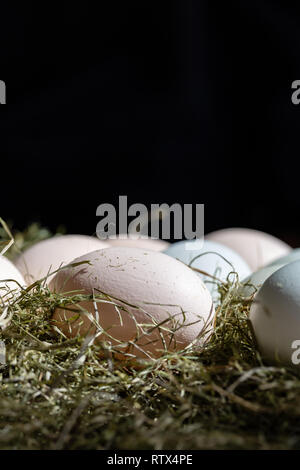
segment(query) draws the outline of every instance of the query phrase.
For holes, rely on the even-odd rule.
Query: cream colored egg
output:
[[[19,292],[21,287],[25,287],[25,281],[22,275],[10,260],[0,254],[0,292],[1,304],[2,304],[11,299],[15,294]]]
[[[109,245],[97,238],[83,235],[64,235],[62,236],[57,236],[38,242],[26,250],[15,259],[14,263],[24,277],[27,283],[30,284],[45,277],[50,273],[69,263],[75,258],[89,252],[99,249],[107,248]],[[51,275],[47,279],[47,283],[51,280]]]
[[[291,251],[291,247],[284,242],[278,239],[273,236],[263,232],[255,230],[242,228],[230,228],[213,232],[207,235],[206,239],[224,244],[239,253],[249,265],[253,271],[256,271],[262,267],[270,263],[276,259],[287,254]]]
[[[105,332],[100,335],[98,339],[111,341],[119,351],[142,357],[159,357],[164,350],[179,350],[185,347],[202,335],[206,326],[210,324],[214,311],[211,295],[199,277],[189,268],[182,263],[164,254],[152,251],[125,247],[114,247],[104,250],[96,251],[76,259],[75,263],[88,260],[89,264],[66,269],[56,274],[48,287],[52,290],[58,292],[78,291],[89,294],[106,293],[121,307],[119,311],[110,303],[97,302],[97,313],[92,302],[82,302],[82,307],[100,319],[99,323]],[[74,319],[74,312],[57,308],[53,318],[64,333],[69,336],[86,335],[91,328],[91,321],[82,312],[79,319]],[[124,348],[124,341],[132,343]],[[72,318],[71,323],[65,320]]]
[[[148,250],[158,251],[160,252],[166,250],[170,244],[166,241],[158,239],[146,238],[131,238],[130,235],[125,235],[123,234],[115,239],[109,239],[108,241],[111,246],[118,246],[147,249]]]

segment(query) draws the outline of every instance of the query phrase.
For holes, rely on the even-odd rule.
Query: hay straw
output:
[[[21,292],[20,296],[5,309],[0,307],[0,318],[10,318],[0,335],[6,350],[6,364],[0,364],[0,449],[7,449],[263,449],[299,449],[300,381],[296,371],[280,366],[264,364],[257,350],[248,317],[251,300],[240,295],[238,278],[230,276],[227,282],[219,283],[220,303],[214,319],[214,329],[209,340],[199,349],[194,345],[179,352],[165,352],[158,360],[139,359],[133,366],[132,355],[128,354],[128,360],[119,361],[108,338],[98,344],[93,337],[68,339],[49,323],[55,307],[71,305],[83,316],[78,304],[84,300],[92,300],[98,305],[103,301],[115,301],[98,292],[89,297],[75,293],[69,297],[51,293],[40,281]]]

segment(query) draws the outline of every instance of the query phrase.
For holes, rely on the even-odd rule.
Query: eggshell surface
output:
[[[20,286],[24,288],[26,284],[22,275],[10,260],[0,254],[0,296],[1,300],[5,302],[7,300],[11,298],[13,294],[18,292],[20,290]]]
[[[286,265],[279,269],[267,279],[259,291],[250,309],[250,319],[252,323],[259,349],[263,357],[271,361],[279,361],[292,366],[292,359],[293,349],[292,345],[295,340],[300,340],[300,261],[296,261]]]
[[[147,238],[138,238],[136,239],[129,236],[121,235],[127,238],[123,238],[119,237],[115,239],[108,239],[108,243],[112,246],[119,246],[145,249],[148,250],[158,251],[158,252],[166,250],[170,244],[164,240]]]
[[[257,291],[270,276],[279,269],[286,264],[279,264],[275,265],[267,266],[253,273],[246,278],[242,280],[242,285],[239,290],[239,293],[245,296],[250,296],[257,293]]]
[[[269,266],[278,265],[285,265],[291,262],[295,261],[300,260],[300,248],[296,248],[291,251],[285,256],[278,258],[276,258],[273,262],[269,264]]]
[[[182,241],[172,244],[165,252],[166,254],[175,258],[189,265],[195,257],[200,255],[202,255],[193,261],[192,266],[211,275],[224,282],[225,282],[229,273],[235,271],[238,275],[240,280],[249,275],[252,272],[246,262],[236,252],[224,245],[212,241],[204,240],[202,248],[199,246],[199,242],[196,240],[192,240],[188,241]],[[217,292],[217,285],[211,277],[199,274],[215,299]],[[233,282],[235,278],[233,274],[230,278]]]
[[[214,309],[210,293],[197,275],[190,268],[162,253],[134,248],[122,247],[113,247],[90,253],[88,257],[90,264],[69,268],[56,274],[48,287],[55,292],[68,292],[74,290],[89,294],[103,292],[112,297],[117,305],[126,307],[127,311],[121,310],[117,311],[114,305],[109,303],[97,302],[97,312],[91,302],[82,302],[81,306],[99,318],[100,325],[110,336],[104,333],[100,335],[98,339],[112,342],[119,351],[141,357],[159,357],[165,349],[170,351],[184,348],[198,337],[203,331],[204,326],[213,317]],[[68,325],[65,320],[75,315],[66,310],[56,309],[53,319],[67,336],[86,335],[91,327],[91,322],[84,314]],[[132,341],[132,345],[120,346],[119,341],[124,342]],[[83,261],[86,257],[78,257],[75,262]]]
[[[108,244],[99,240],[98,238],[82,235],[63,235],[54,237],[39,242],[30,247],[17,257],[14,261],[15,266],[19,269],[28,284],[45,277],[50,273],[69,263],[75,258],[97,249],[108,248]],[[46,283],[49,283],[51,276],[49,276]]]
[[[284,242],[266,233],[256,230],[241,228],[230,228],[213,232],[207,235],[205,239],[224,244],[237,252],[248,264],[253,271],[255,271],[274,261],[274,260],[287,254],[291,251],[291,247]]]

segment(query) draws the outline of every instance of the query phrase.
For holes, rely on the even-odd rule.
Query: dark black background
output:
[[[291,82],[300,78],[300,6],[298,2],[250,0],[221,2],[208,0],[103,2],[74,0],[55,2],[6,2],[1,4],[0,53],[0,78],[7,84],[7,105],[0,108],[1,180],[1,217],[13,220],[19,229],[35,219],[53,230],[63,223],[69,232],[94,233],[97,221],[96,208],[102,201],[117,204],[119,195],[128,195],[128,203],[205,203],[205,231],[232,226],[251,227],[270,232],[295,246],[300,243],[300,174],[298,168],[300,144],[300,107],[291,103]]]

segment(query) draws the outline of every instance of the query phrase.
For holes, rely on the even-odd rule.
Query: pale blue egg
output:
[[[295,365],[299,368],[300,326],[300,261],[298,260],[287,264],[277,270],[264,282],[251,306],[249,318],[252,324],[258,346],[262,356],[270,361],[275,362],[279,361],[291,366]]]
[[[240,280],[251,274],[251,270],[246,262],[234,251],[230,248],[218,243],[206,240],[192,240],[188,241],[182,241],[174,243],[165,250],[165,253],[183,262],[208,274],[209,275],[199,274],[215,299],[217,288],[216,281],[211,278],[212,275],[219,280],[225,282],[229,273],[236,272]],[[235,275],[231,274],[230,279],[232,282],[236,279]]]

